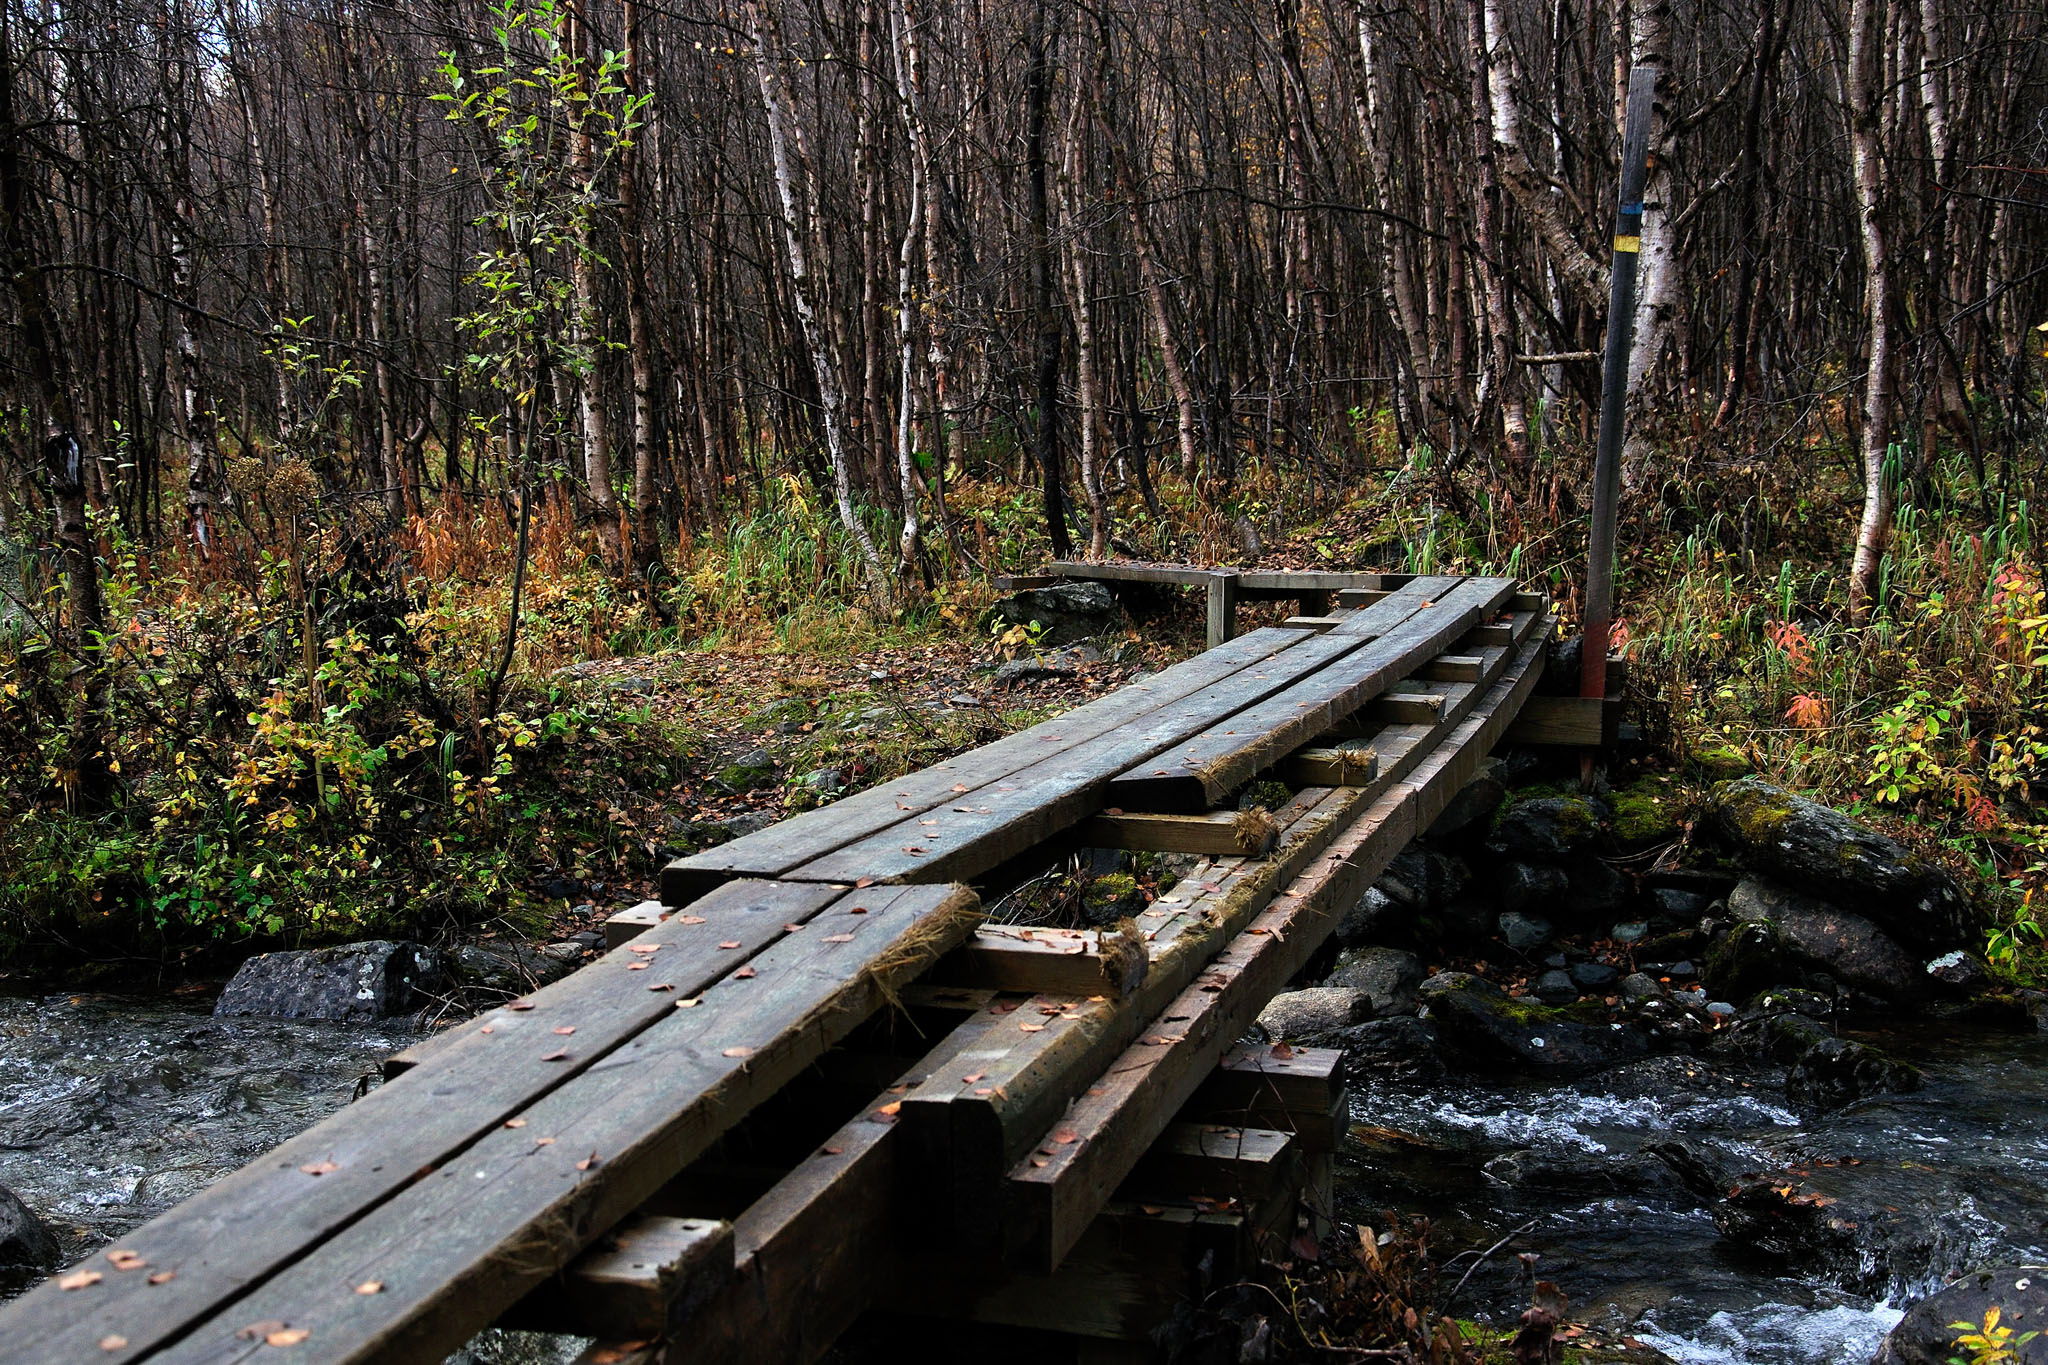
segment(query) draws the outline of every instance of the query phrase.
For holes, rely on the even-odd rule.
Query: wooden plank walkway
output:
[[[620,920],[634,936],[587,969],[407,1051],[384,1087],[0,1311],[0,1361],[437,1361],[493,1320],[688,1339],[691,1360],[810,1361],[870,1305],[1136,1336],[1179,1271],[1134,1256],[1248,1255],[1259,1238],[1289,1236],[1340,1129],[1333,1069],[1294,1081],[1283,1062],[1232,1046],[1399,850],[1438,813],[1522,711],[1541,671],[1551,622],[1544,605],[1501,579],[1256,583],[1259,592],[1337,593],[1311,624],[1255,631],[1030,730],[669,867],[663,900]],[[1077,931],[982,923],[974,882],[1075,840],[1209,855],[1199,868],[1122,927]],[[1271,814],[1229,810],[1236,789],[1262,774],[1291,780],[1292,798]],[[1239,1107],[1227,1154],[1204,1126],[1226,1102]],[[909,1276],[946,1292],[913,1296]]]

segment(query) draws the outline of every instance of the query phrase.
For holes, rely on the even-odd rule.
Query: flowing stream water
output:
[[[1659,1057],[1574,1081],[1479,1082],[1468,1078],[1357,1087],[1339,1211],[1346,1217],[1384,1226],[1386,1210],[1429,1216],[1437,1251],[1488,1246],[1526,1226],[1476,1269],[1448,1310],[1510,1325],[1529,1300],[1529,1277],[1516,1253],[1537,1252],[1533,1277],[1555,1281],[1573,1297],[1573,1316],[1644,1342],[1690,1365],[1814,1365],[1867,1362],[1905,1305],[1971,1265],[2042,1258],[2048,1227],[2048,1039],[1908,1027],[1867,1037],[1924,1069],[1923,1090],[1866,1101],[1830,1115],[1803,1112],[1786,1099],[1779,1070],[1691,1057]],[[1853,1231],[1823,1254],[1774,1257],[1720,1235],[1704,1203],[1644,1146],[1679,1141],[1724,1175],[1765,1174],[1820,1198]],[[1451,1265],[1450,1283],[1472,1266],[1470,1256]]]
[[[1444,1080],[1358,1085],[1339,1192],[1343,1217],[1381,1225],[1387,1210],[1428,1215],[1438,1251],[1487,1247],[1519,1227],[1534,1224],[1478,1265],[1448,1310],[1511,1323],[1528,1295],[1517,1251],[1539,1252],[1536,1272],[1572,1294],[1575,1315],[1629,1334],[1691,1365],[1802,1365],[1866,1361],[1902,1303],[1973,1263],[2042,1257],[2048,1232],[2048,1040],[1946,1031],[1896,1031],[1884,1043],[1926,1071],[1926,1089],[1818,1117],[1788,1104],[1774,1071],[1668,1056],[1575,1081]],[[165,1000],[95,995],[0,995],[0,1180],[44,1216],[75,1257],[116,1238],[338,1108],[413,1036],[402,1028],[212,1018],[207,994]],[[1868,1216],[1868,1240],[1850,1257],[1784,1263],[1729,1244],[1700,1204],[1643,1145],[1679,1139],[1728,1173],[1788,1171],[1787,1178]],[[1473,1266],[1470,1254],[1452,1264],[1452,1280]]]

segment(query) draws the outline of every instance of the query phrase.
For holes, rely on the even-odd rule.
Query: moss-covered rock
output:
[[[1755,766],[1741,751],[1732,745],[1720,743],[1691,750],[1688,759],[1693,768],[1709,781],[1723,781],[1739,778],[1752,772]]]
[[[1916,948],[1938,950],[1977,943],[1981,915],[1960,883],[1945,869],[1843,813],[1754,777],[1718,784],[1705,811],[1707,828],[1732,848],[1745,865],[1820,899],[1854,908],[1901,941]]]
[[[1614,812],[1602,799],[1585,793],[1516,798],[1496,815],[1488,843],[1496,852],[1542,859],[1563,859],[1594,844],[1602,837]]]
[[[1595,1070],[1646,1055],[1650,1049],[1646,1035],[1632,1023],[1606,1022],[1604,1008],[1592,1001],[1565,1007],[1548,1007],[1511,999],[1496,985],[1468,973],[1450,972],[1431,977],[1419,991],[1442,1042],[1456,1055],[1477,1068],[1579,1072]]]
[[[1740,1001],[1770,987],[1787,984],[1787,979],[1798,974],[1788,960],[1777,927],[1765,919],[1738,922],[1708,950],[1703,963],[1703,978],[1717,998]]]
[[[1663,784],[1647,778],[1613,793],[1610,799],[1613,811],[1612,828],[1616,841],[1626,849],[1641,849],[1676,839],[1681,831],[1679,799]]]

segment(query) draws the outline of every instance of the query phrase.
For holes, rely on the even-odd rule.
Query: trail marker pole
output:
[[[1610,303],[1605,337],[1602,394],[1597,443],[1581,656],[1581,696],[1603,699],[1613,606],[1621,448],[1625,431],[1629,354],[1633,339],[1644,190],[1653,98],[1658,72],[1654,67],[1638,66],[1631,69],[1625,112],[1624,136],[1616,226],[1612,245]],[[1583,762],[1589,776],[1593,757],[1588,753]]]

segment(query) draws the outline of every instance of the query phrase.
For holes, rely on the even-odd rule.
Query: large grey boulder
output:
[[[1418,1004],[1417,989],[1427,975],[1419,958],[1411,952],[1382,946],[1368,946],[1343,953],[1324,985],[1363,991],[1370,998],[1370,1017],[1379,1018],[1412,1013]]]
[[[1067,581],[1021,592],[994,603],[990,612],[996,620],[1015,626],[1037,622],[1043,629],[1042,642],[1052,644],[1066,644],[1114,630],[1122,619],[1115,597],[1105,585],[1092,581]]]
[[[433,1004],[450,989],[452,975],[441,953],[416,943],[372,940],[337,947],[261,954],[244,962],[222,994],[213,1012],[218,1016],[250,1016],[359,1022],[410,1015]]]
[[[2031,1332],[2043,1333],[2016,1347],[2015,1365],[2048,1365],[2048,1265],[2022,1265],[1982,1268],[1964,1274],[1940,1290],[1912,1305],[1887,1337],[1876,1358],[1876,1365],[1944,1365],[1959,1354],[1967,1359],[1970,1353],[1956,1349],[1953,1323],[1965,1321],[1981,1325],[1991,1308],[1999,1309],[2000,1325],[2012,1329],[2014,1342]]]
[[[1344,987],[1314,987],[1276,995],[1258,1016],[1257,1023],[1269,1039],[1316,1045],[1341,1030],[1371,1018],[1374,1003],[1364,990]]]
[[[1811,968],[1826,972],[1850,988],[1900,1004],[1916,1003],[1926,993],[1925,972],[1921,965],[1872,921],[1764,878],[1750,877],[1739,884],[1729,901],[1729,909],[1738,921],[1766,921],[1776,927],[1782,948]]]
[[[1850,906],[1900,941],[1916,949],[1939,950],[1976,943],[1980,915],[1962,886],[1947,870],[1842,813],[1753,777],[1718,784],[1707,806],[1705,825],[1736,851],[1746,866],[1825,901]]]
[[[0,1288],[16,1287],[62,1260],[62,1251],[54,1236],[38,1216],[8,1189],[0,1186]]]

